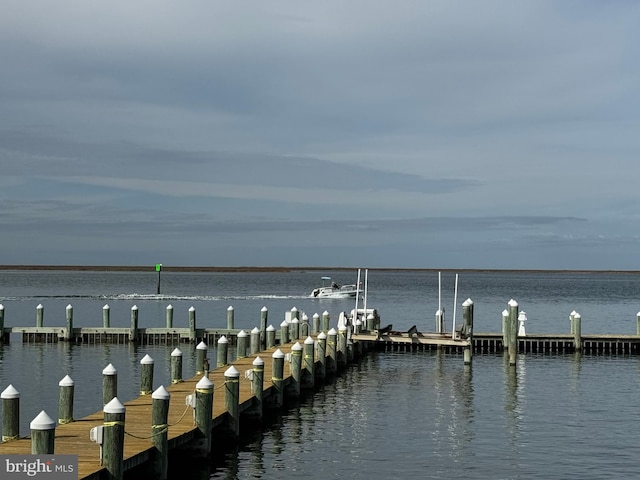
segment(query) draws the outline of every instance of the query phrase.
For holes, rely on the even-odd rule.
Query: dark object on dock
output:
[[[378,334],[381,335],[388,334],[392,329],[392,324],[390,324],[378,330]]]
[[[416,334],[418,333],[417,327],[418,326],[414,325],[407,331],[408,336],[411,337]]]

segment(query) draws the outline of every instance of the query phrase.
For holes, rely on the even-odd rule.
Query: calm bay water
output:
[[[536,478],[545,479],[635,477],[638,469],[636,428],[640,417],[640,358],[633,356],[520,355],[516,369],[507,366],[502,355],[475,356],[472,367],[463,367],[461,356],[432,353],[375,353],[315,394],[284,413],[275,423],[236,449],[223,453],[214,465],[188,469],[180,464],[179,478],[389,478]],[[131,306],[138,306],[140,327],[164,326],[167,304],[174,307],[174,326],[186,326],[189,306],[196,307],[198,327],[226,327],[227,307],[234,307],[236,327],[250,329],[258,325],[262,306],[269,308],[269,322],[277,327],[293,305],[309,315],[329,311],[334,325],[340,311],[353,309],[352,300],[322,300],[307,298],[324,274],[341,283],[355,283],[356,272],[226,273],[162,273],[161,295],[156,295],[156,273],[52,272],[4,271],[0,273],[0,302],[5,306],[5,326],[35,326],[36,305],[45,306],[45,326],[65,325],[65,306],[74,306],[74,326],[101,326],[103,305],[110,304],[112,326],[129,326]],[[635,333],[640,300],[640,276],[632,274],[572,273],[464,272],[458,278],[457,317],[464,299],[473,299],[475,331],[500,331],[502,311],[513,297],[528,314],[528,332],[567,333],[569,312],[576,309],[582,316],[582,333]],[[125,401],[136,396],[139,390],[139,362],[146,353],[155,359],[155,386],[170,383],[169,356],[173,346],[115,346],[25,345],[14,335],[11,344],[0,348],[0,390],[12,383],[21,393],[21,434],[28,434],[28,423],[44,408],[53,418],[57,415],[58,381],[68,373],[76,383],[75,418],[101,410],[102,369],[110,362],[118,369],[118,396]],[[431,272],[369,272],[368,306],[379,309],[383,325],[391,323],[400,331],[415,324],[422,331],[433,330],[438,302],[438,274]],[[455,274],[442,274],[442,301],[450,329],[453,310]],[[185,344],[184,376],[193,375],[194,361]]]

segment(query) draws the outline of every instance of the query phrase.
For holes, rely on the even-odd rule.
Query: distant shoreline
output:
[[[162,272],[266,272],[279,273],[310,271],[354,271],[358,267],[338,267],[332,266],[320,267],[316,266],[312,267],[306,266],[293,267],[279,266],[260,267],[256,266],[238,266],[234,267],[224,266],[162,266]],[[17,265],[0,265],[0,271],[16,270],[21,271],[85,271],[108,272],[155,272],[155,265]],[[544,273],[567,273],[584,274],[591,273],[614,274],[640,274],[639,270],[590,270],[568,269],[499,269],[483,268],[469,269],[437,268],[390,268],[374,267],[367,270],[374,271],[393,271],[456,272],[495,272]]]

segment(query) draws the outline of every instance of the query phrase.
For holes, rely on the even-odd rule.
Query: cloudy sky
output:
[[[633,1],[456,0],[386,1],[172,1],[0,0],[0,264],[216,265],[459,268],[640,269],[640,3]]]

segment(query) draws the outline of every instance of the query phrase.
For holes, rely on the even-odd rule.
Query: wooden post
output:
[[[290,337],[291,341],[298,340],[299,340],[300,336],[300,323],[298,318],[293,318],[290,323],[289,325],[290,333]]]
[[[581,326],[581,315],[576,312],[574,316],[574,348],[576,352],[582,352]]]
[[[36,327],[40,328],[43,327],[44,319],[44,308],[42,304],[39,304],[36,308]]]
[[[195,343],[196,341],[196,311],[195,307],[191,306],[188,311],[189,321],[189,339],[191,343]]]
[[[2,424],[2,442],[6,442],[20,438],[19,437],[19,413],[20,393],[11,384],[0,394],[2,401],[2,415],[3,419]]]
[[[317,336],[316,349],[316,355],[318,363],[318,367],[316,370],[316,378],[323,381],[326,379],[326,375],[327,371],[326,367],[327,361],[327,336],[324,332],[320,332]]]
[[[463,332],[466,336],[470,344],[470,345],[464,347],[463,356],[463,360],[465,365],[469,365],[472,361],[473,349],[473,340],[472,336],[473,328],[473,304],[472,300],[468,298],[462,305],[463,325]]]
[[[575,334],[575,330],[574,319],[576,313],[578,313],[574,310],[570,313],[569,317],[570,325],[570,334],[573,335]]]
[[[232,364],[224,373],[225,381],[225,404],[228,414],[228,421],[227,425],[231,436],[236,440],[239,436],[239,379],[240,373]]]
[[[265,346],[267,345],[266,331],[268,323],[268,310],[266,306],[263,306],[261,310],[260,330],[261,334],[261,339],[260,343],[261,345],[261,349],[263,350],[270,347]]]
[[[170,303],[166,308],[166,328],[169,329],[173,328],[173,315],[174,311],[173,307]]]
[[[138,338],[138,308],[135,304],[131,309],[131,323],[129,337],[129,342],[137,342]]]
[[[106,404],[103,409],[104,419],[103,428],[104,428],[102,449],[103,455],[103,464],[107,471],[107,478],[110,480],[123,480],[124,476],[124,443],[125,421],[126,410],[123,404],[115,396],[111,401]]]
[[[152,472],[153,478],[159,480],[166,480],[168,475],[168,415],[170,400],[170,395],[164,386],[159,386],[152,394],[152,419],[151,432],[155,453],[153,457]]]
[[[260,334],[261,334],[260,330],[256,327],[251,331],[250,348],[251,355],[256,354],[260,351]]]
[[[511,299],[509,303],[509,364],[513,366],[516,365],[517,357],[517,333],[518,326],[517,322],[519,305],[515,300]]]
[[[328,330],[327,339],[327,376],[334,376],[337,371],[337,334],[336,329],[332,328]]]
[[[347,326],[341,325],[338,332],[337,339],[337,353],[336,351],[337,359],[337,370],[341,370],[346,367],[347,363]]]
[[[113,398],[117,397],[117,371],[115,367],[110,363],[103,370],[103,405],[108,404]]]
[[[302,338],[305,338],[309,336],[310,332],[310,328],[308,320],[308,317],[305,312],[302,317],[302,320],[300,324],[300,334]]]
[[[31,436],[31,454],[54,454],[55,438],[55,431],[56,423],[43,409],[39,415],[34,418],[30,424]]]
[[[247,334],[244,330],[240,330],[237,335],[236,358],[240,359],[246,357],[247,351]]]
[[[316,311],[312,317],[312,332],[313,334],[317,334],[320,330],[320,316]]]
[[[229,306],[227,310],[227,329],[230,330],[234,329],[234,310],[233,306]]]
[[[252,392],[254,396],[254,410],[255,414],[258,418],[262,418],[263,412],[263,399],[264,377],[264,362],[258,355],[252,363],[253,367],[252,374]]]
[[[266,330],[266,348],[269,349],[275,346],[276,342],[275,327],[272,326],[274,325],[269,325]]]
[[[69,341],[73,340],[73,308],[71,304],[68,304],[66,308],[66,329],[64,337],[64,340]]]
[[[638,312],[637,315],[637,335],[640,335],[640,312]]]
[[[309,336],[304,340],[303,351],[303,359],[301,377],[301,389],[310,389],[314,388],[315,382],[315,340]]]
[[[182,365],[183,355],[180,349],[176,347],[171,354],[171,384],[181,383],[183,381],[182,374]]]
[[[1,303],[0,306],[0,345],[4,343],[4,307]]]
[[[276,408],[281,408],[283,404],[283,388],[284,366],[285,354],[278,348],[272,355],[273,362],[272,367],[272,380],[275,390],[273,405]]]
[[[217,368],[227,365],[228,353],[228,342],[227,338],[223,334],[220,338],[217,343]]]
[[[110,326],[110,308],[108,304],[105,304],[102,309],[103,310],[102,314],[103,318],[103,328],[109,328]]]
[[[74,384],[74,382],[70,376],[66,375],[59,383],[60,390],[59,393],[59,404],[58,423],[62,425],[73,421]]]
[[[292,347],[290,352],[291,358],[291,380],[287,391],[290,396],[297,398],[300,396],[302,361],[302,354],[303,346],[297,341]]]
[[[283,345],[289,343],[289,325],[287,321],[283,321],[280,325],[281,329],[281,332],[280,345]]]
[[[199,431],[200,440],[199,443],[199,449],[208,455],[211,450],[211,434],[214,386],[212,382],[207,377],[203,377],[196,385],[196,390],[195,415],[196,425]]]
[[[502,311],[502,325],[503,347],[503,352],[507,352],[509,348],[509,340],[510,336],[509,332],[510,328],[509,319],[509,313],[507,309]]]
[[[147,354],[142,358],[140,362],[141,366],[140,389],[140,395],[147,395],[153,393],[154,361],[152,357]]]
[[[293,321],[293,319],[298,319],[299,321],[299,312],[297,308],[297,307],[293,306],[290,312],[291,314],[290,320]]]
[[[322,331],[327,332],[329,331],[330,327],[330,316],[329,312],[325,310],[322,315]]]
[[[205,360],[207,357],[208,347],[205,342],[201,341],[196,347],[196,375],[203,375],[204,373]]]

